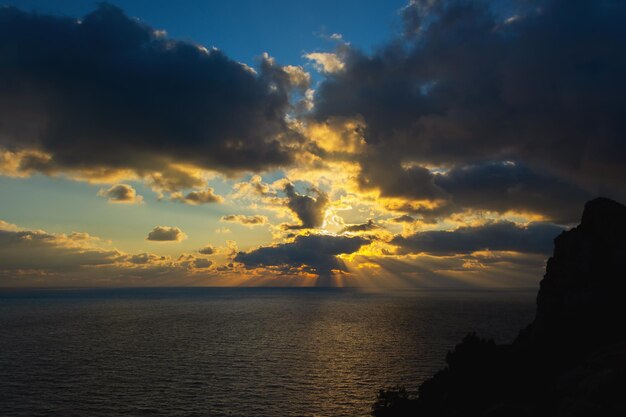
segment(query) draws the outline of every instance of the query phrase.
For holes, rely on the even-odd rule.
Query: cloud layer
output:
[[[0,8],[0,147],[11,151],[34,150],[41,152],[22,159],[19,168],[23,171],[33,170],[49,173],[66,170],[127,169],[140,174],[155,171],[160,172],[173,162],[222,171],[257,170],[288,164],[293,158],[285,144],[294,134],[283,119],[289,107],[289,97],[294,77],[267,58],[263,60],[258,74],[246,66],[232,60],[218,50],[171,39],[136,19],[129,18],[118,8],[103,3],[97,9],[80,20],[28,13],[12,8]]]
[[[458,0],[412,0],[402,11],[404,28],[387,43],[367,54],[333,34],[335,50],[303,53],[309,64],[279,66],[269,54],[261,52],[255,68],[235,61],[217,49],[173,39],[107,3],[80,19],[24,12],[14,8],[0,8],[0,176],[27,177],[37,173],[99,183],[91,192],[112,203],[139,204],[130,211],[156,217],[136,228],[138,241],[161,250],[183,248],[189,253],[161,256],[146,252],[125,254],[83,233],[58,234],[24,229],[0,221],[0,277],[80,275],[131,277],[135,276],[208,273],[234,277],[369,277],[385,271],[400,279],[417,276],[444,279],[508,274],[515,277],[526,264],[539,271],[556,235],[577,221],[583,203],[599,194],[626,200],[626,52],[626,3],[612,0],[514,0],[505,2]],[[212,223],[198,228],[216,233],[177,245],[155,245],[142,240],[152,224],[170,224],[169,209]],[[182,242],[188,236],[176,226],[156,226],[144,240],[155,242]],[[142,183],[153,190],[166,210],[154,210],[131,184]],[[250,227],[219,228],[221,221]],[[317,69],[320,79],[312,78],[305,68]],[[224,232],[238,242],[224,241]]]
[[[361,169],[359,184],[364,189],[379,189],[382,195],[401,197],[408,200],[453,201],[455,205],[504,210],[512,206],[532,209],[558,220],[573,220],[569,204],[579,207],[590,196],[602,193],[624,198],[626,143],[625,137],[626,85],[622,80],[626,69],[626,25],[626,4],[613,1],[556,0],[510,2],[497,8],[495,3],[456,0],[414,0],[404,11],[405,35],[370,55],[342,45],[345,62],[344,70],[329,74],[316,93],[315,114],[317,120],[329,120],[335,117],[359,117],[363,120],[366,150],[359,158]],[[448,178],[435,178],[431,167],[454,168]],[[458,173],[466,173],[475,178],[459,178]],[[484,190],[483,204],[477,204]],[[516,165],[501,165],[510,160]]]
[[[309,272],[324,276],[330,275],[332,271],[345,271],[345,267],[341,260],[336,257],[336,255],[353,253],[370,241],[361,237],[353,237],[310,234],[312,235],[299,235],[291,242],[270,246],[263,247],[247,252],[239,252],[234,259],[249,268],[257,268],[261,267],[270,268],[279,272],[296,274],[300,272]]]
[[[480,251],[508,251],[524,253],[549,255],[552,251],[554,238],[565,229],[551,224],[534,223],[524,227],[511,222],[497,222],[475,227],[462,227],[452,231],[426,231],[407,236],[397,236],[390,242],[399,247],[401,253],[426,253],[436,255],[444,255],[465,254]]]
[[[193,282],[198,276],[209,277],[208,273],[215,273],[211,269],[213,263],[206,258],[185,254],[175,259],[150,253],[142,253],[128,254],[111,247],[108,243],[86,233],[55,234],[40,230],[23,229],[0,220],[0,287],[9,286],[51,286],[55,285],[90,286],[110,285],[123,286],[146,285],[168,285]]]
[[[227,215],[221,217],[221,220],[227,222],[238,223],[247,226],[258,226],[263,225],[268,223],[268,219],[266,216],[258,215],[246,216],[248,215]]]

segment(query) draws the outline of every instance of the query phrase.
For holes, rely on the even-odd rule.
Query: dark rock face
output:
[[[626,416],[626,284],[626,206],[605,198],[599,198],[586,203],[580,225],[559,235],[555,240],[554,254],[549,260],[537,299],[536,319],[510,345],[499,345],[470,333],[446,358],[448,366],[421,385],[417,398],[412,398],[402,390],[382,391],[373,407],[373,415],[379,417],[406,416],[510,416],[557,416],[562,417],[595,416]]]
[[[554,256],[549,259],[546,272],[537,297],[537,317],[532,326],[534,342],[564,343],[569,341],[571,337],[583,334],[592,342],[589,346],[604,344],[611,341],[623,339],[626,335],[626,314],[626,299],[624,299],[626,287],[626,207],[609,199],[599,198],[586,203],[580,226],[559,235],[555,240]]]

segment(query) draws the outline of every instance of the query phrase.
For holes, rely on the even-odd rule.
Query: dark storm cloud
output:
[[[502,212],[511,211],[520,211],[541,213],[558,223],[571,223],[579,220],[581,205],[592,197],[591,193],[585,191],[568,181],[543,173],[534,172],[527,167],[520,163],[506,162],[502,163],[489,163],[455,168],[444,174],[435,174],[434,183],[453,197],[447,206],[442,206],[442,211],[451,211],[467,209],[484,209]]]
[[[379,188],[382,194],[417,199],[457,199],[468,201],[474,199],[448,182],[437,181],[423,166],[472,167],[495,161],[511,160],[524,165],[533,187],[538,186],[536,178],[543,177],[568,201],[582,202],[581,195],[596,194],[623,195],[626,175],[626,78],[626,3],[608,0],[589,1],[579,0],[512,1],[506,2],[443,1],[414,1],[406,9],[406,37],[396,40],[370,56],[350,48],[343,50],[344,70],[327,75],[316,94],[315,117],[324,120],[333,116],[362,117],[366,127],[364,133],[368,148],[361,158],[362,173],[358,179],[363,188]],[[566,206],[552,207],[532,202],[533,208],[557,218],[570,217]],[[485,205],[506,207],[513,201],[507,195],[490,193]],[[540,194],[547,195],[547,186],[540,187]],[[568,193],[558,190],[565,183]],[[415,164],[406,170],[406,161]],[[522,177],[512,182],[526,183]]]
[[[523,164],[509,161],[460,166],[441,173],[431,172],[421,167],[410,167],[398,170],[400,174],[396,176],[394,170],[388,170],[388,174],[382,182],[373,177],[377,184],[396,184],[382,189],[382,196],[438,200],[439,205],[433,208],[427,207],[419,207],[415,209],[408,207],[398,207],[400,211],[408,211],[421,214],[426,220],[465,210],[488,210],[500,212],[514,211],[519,212],[541,213],[557,223],[573,223],[579,219],[579,207],[594,196],[567,180],[553,176],[546,172],[535,172]],[[439,191],[436,195],[423,192],[425,186]]]
[[[301,223],[300,225],[291,225],[285,226],[289,229],[303,229],[320,227],[323,223],[325,210],[328,205],[329,201],[328,195],[324,192],[314,187],[308,190],[316,196],[303,195],[297,192],[293,184],[287,183],[283,189],[287,197],[287,207],[297,216]]]
[[[397,236],[390,242],[399,247],[401,253],[427,253],[437,255],[451,255],[485,250],[498,251],[511,251],[534,254],[550,254],[553,247],[553,239],[561,233],[564,229],[556,225],[544,223],[532,223],[525,227],[517,225],[511,222],[498,222],[476,227],[465,227],[450,231],[432,231],[420,232],[406,237]]]
[[[141,173],[164,170],[170,162],[182,162],[209,169],[226,170],[258,170],[289,163],[292,159],[290,152],[279,140],[294,140],[295,136],[287,127],[284,117],[290,107],[289,98],[292,89],[301,87],[292,85],[293,76],[264,56],[259,73],[231,59],[216,49],[208,49],[186,42],[172,40],[137,20],[129,18],[119,8],[104,4],[80,20],[70,18],[40,15],[6,7],[0,9],[0,146],[9,150],[38,149],[53,157],[21,162],[25,169],[35,169],[45,173],[69,169],[126,168]]]
[[[388,158],[385,154],[372,153],[360,159],[361,170],[357,178],[357,182],[362,189],[371,189],[375,188],[380,189],[382,197],[409,197],[417,199],[423,199],[436,200],[448,198],[448,194],[434,183],[434,175],[427,169],[421,166],[403,167],[400,162],[392,157]]]
[[[275,268],[285,273],[294,272],[300,268],[306,271],[325,276],[329,275],[332,270],[345,270],[345,265],[335,255],[353,253],[362,246],[370,243],[368,239],[361,237],[355,237],[324,235],[298,235],[294,241],[273,246],[262,247],[248,252],[239,252],[233,260],[244,264],[246,268],[253,268],[262,267]]]

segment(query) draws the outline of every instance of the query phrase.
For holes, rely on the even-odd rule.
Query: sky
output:
[[[0,1],[0,287],[199,286],[352,286],[375,288],[511,288],[536,286],[552,250],[552,240],[562,231],[577,224],[585,202],[600,195],[626,201],[626,81],[626,5],[618,1],[544,0],[470,1],[455,0],[206,2],[202,1]]]

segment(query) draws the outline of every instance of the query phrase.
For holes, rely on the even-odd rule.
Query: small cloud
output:
[[[407,214],[394,218],[392,218],[391,221],[395,223],[412,223],[416,221],[417,220],[413,217]]]
[[[246,182],[242,182],[234,184],[233,189],[233,197],[238,198],[250,197],[254,196],[269,197],[275,197],[277,193],[269,184],[263,182],[262,177],[258,175],[253,175],[250,180]]]
[[[315,194],[315,197],[307,195],[303,195],[297,192],[294,185],[289,182],[285,184],[284,191],[287,197],[287,207],[297,216],[301,223],[300,225],[285,225],[286,229],[291,230],[303,229],[320,227],[323,223],[325,211],[329,203],[329,198],[326,193],[313,186],[309,188],[309,192]]]
[[[213,264],[213,262],[205,258],[200,258],[190,254],[182,253],[176,260],[176,264],[189,270],[201,269],[205,269],[210,268]]]
[[[211,255],[216,253],[216,248],[212,245],[209,244],[203,247],[198,250],[198,253],[206,255]]]
[[[309,87],[311,83],[311,78],[310,74],[303,69],[303,67],[299,66],[288,65],[282,67],[283,71],[287,74],[289,78],[289,82],[291,86],[301,89],[301,91],[306,91]]]
[[[205,186],[205,180],[200,170],[177,166],[166,166],[161,168],[156,172],[152,172],[145,176],[145,179],[154,191],[162,198],[165,192],[173,194],[177,193],[182,196],[181,190],[195,188],[200,188]]]
[[[316,69],[321,72],[326,73],[334,73],[342,71],[346,65],[344,63],[337,54],[328,52],[315,52],[313,53],[309,53],[304,55],[305,58],[313,62]]]
[[[160,242],[170,242],[172,241],[179,242],[187,238],[187,236],[182,230],[177,227],[161,226],[156,226],[148,235],[146,240]]]
[[[366,223],[362,224],[358,224],[348,225],[343,228],[340,232],[341,233],[349,232],[353,233],[358,232],[364,232],[373,230],[379,228],[379,226],[375,224],[373,220],[369,219]]]
[[[227,240],[226,243],[225,253],[227,258],[232,259],[237,255],[238,251],[238,246],[236,242],[232,240]]]
[[[221,220],[227,222],[238,223],[247,226],[251,227],[256,226],[263,225],[268,223],[268,219],[266,216],[258,215],[249,216],[243,215],[227,215],[222,217],[221,216]]]
[[[437,256],[447,256],[459,254],[467,254],[480,251],[507,251],[531,254],[549,254],[552,250],[553,239],[563,231],[562,227],[551,223],[535,222],[525,225],[521,225],[508,221],[500,221],[473,227],[461,227],[451,231],[447,230],[435,230],[420,232],[406,236],[398,235],[391,240],[391,244],[397,246],[400,254],[419,253],[425,253]]]
[[[226,272],[233,269],[234,265],[231,263],[229,263],[229,264],[217,266],[216,269],[219,272]]]
[[[211,203],[221,203],[224,199],[220,196],[214,193],[214,188],[209,187],[204,190],[193,191],[188,193],[185,195],[180,192],[173,193],[171,196],[171,201],[177,201],[182,203],[195,205]]]
[[[213,264],[213,262],[207,259],[203,258],[196,258],[193,263],[193,266],[198,269],[203,269],[210,268]]]
[[[107,189],[103,188],[99,190],[97,195],[103,197],[107,198],[109,202],[114,203],[135,204],[139,204],[143,203],[143,197],[137,194],[136,190],[132,186],[125,184],[116,184]]]
[[[215,228],[215,233],[218,234],[229,234],[233,232],[230,229],[226,228],[217,228],[216,230]]]
[[[133,264],[137,264],[141,265],[148,264],[153,262],[166,260],[165,257],[159,256],[153,254],[147,253],[142,253],[129,256],[128,261]]]
[[[15,225],[2,220],[0,220],[0,231],[4,230],[5,231],[17,231],[18,229],[19,228]]]
[[[335,271],[347,271],[345,264],[337,255],[354,253],[366,244],[371,243],[369,239],[359,236],[355,237],[311,234],[312,235],[297,235],[293,241],[269,246],[264,246],[245,252],[238,252],[233,261],[243,264],[245,268],[270,268],[273,272],[285,274],[299,273],[303,271],[316,274],[320,276],[329,276]]]
[[[504,24],[507,25],[514,23],[518,21],[522,18],[520,15],[514,15],[505,19]]]

